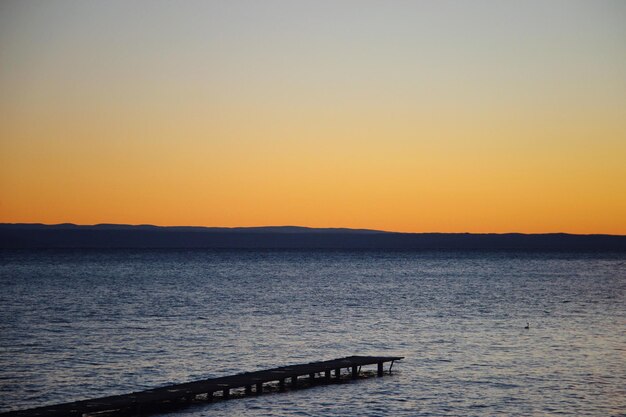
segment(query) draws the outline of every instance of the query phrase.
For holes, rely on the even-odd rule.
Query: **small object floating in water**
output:
[[[100,415],[104,412],[108,416],[161,413],[167,409],[195,401],[210,402],[218,398],[225,400],[231,397],[231,389],[244,389],[245,395],[262,395],[264,383],[278,382],[278,391],[284,391],[289,377],[291,389],[297,389],[299,376],[309,376],[303,380],[310,386],[319,384],[336,382],[345,379],[355,379],[359,377],[361,366],[377,365],[377,376],[384,376],[383,363],[391,362],[389,373],[395,361],[403,359],[405,357],[373,356],[351,356],[332,360],[295,365],[208,379],[147,390],[124,395],[118,395],[4,413],[0,413],[0,417],[79,417],[83,415]],[[347,369],[348,373],[342,375],[342,369]],[[222,396],[213,396],[217,392]],[[324,376],[315,376],[322,373]]]
[[[525,329],[529,329],[530,327],[529,328],[529,324],[527,321],[527,325],[523,328]]]

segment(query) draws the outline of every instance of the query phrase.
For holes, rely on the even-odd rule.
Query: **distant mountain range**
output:
[[[293,226],[251,227],[200,227],[186,226],[166,227],[147,225],[101,224],[90,226],[70,224],[45,225],[41,224],[5,224],[0,224],[0,248],[7,249],[64,248],[156,248],[295,249],[383,249],[406,250],[449,249],[554,250],[626,251],[626,236],[610,235],[575,235],[562,233],[534,234],[509,233],[501,234],[441,233],[401,233],[362,229],[327,228],[323,229]]]
[[[298,226],[278,226],[256,227],[212,227],[190,226],[167,226],[112,224],[78,225],[71,223],[67,223],[52,225],[48,225],[37,223],[0,223],[0,228],[26,230],[75,230],[79,229],[84,230],[129,230],[152,231],[205,232],[262,233],[268,232],[273,233],[377,233],[390,233],[368,229],[330,228],[314,228]]]
[[[149,225],[133,225],[101,224],[90,226],[67,224],[50,225],[36,224],[0,224],[0,248],[8,249],[61,248],[185,248],[314,249],[383,249],[406,250],[450,249],[513,250],[567,250],[626,251],[626,235],[577,235],[560,233],[542,234],[523,234],[517,233],[495,234],[446,233],[401,233],[362,229],[332,228],[313,228],[293,226],[249,227],[226,228],[222,227],[197,227],[187,226],[165,227]]]

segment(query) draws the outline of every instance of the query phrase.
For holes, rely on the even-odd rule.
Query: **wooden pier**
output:
[[[294,389],[298,387],[298,378],[305,376],[309,385],[321,384],[341,380],[343,369],[348,369],[343,378],[358,378],[362,366],[377,365],[377,376],[384,376],[384,364],[390,362],[389,373],[395,361],[403,359],[403,357],[369,356],[352,356],[332,360],[295,365],[208,379],[162,387],[128,394],[111,396],[4,413],[0,413],[0,417],[77,417],[105,412],[109,415],[138,415],[161,411],[173,406],[200,400],[211,402],[214,398],[229,399],[232,390],[243,389],[244,395],[261,395],[265,384],[277,382],[279,391],[286,390],[288,380],[290,388]]]

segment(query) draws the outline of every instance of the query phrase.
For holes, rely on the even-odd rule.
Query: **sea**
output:
[[[175,417],[235,416],[626,416],[626,253],[487,251],[203,250],[118,250],[5,250],[0,253],[0,412],[117,394],[229,374],[354,355],[385,355],[406,357],[394,365],[392,374],[344,383],[194,405],[159,415]]]

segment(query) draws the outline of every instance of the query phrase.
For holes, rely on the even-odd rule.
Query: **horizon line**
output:
[[[626,234],[600,233],[575,233],[559,231],[543,232],[519,232],[515,231],[499,232],[451,232],[429,231],[413,232],[351,227],[319,227],[295,225],[291,224],[283,225],[241,226],[215,226],[193,225],[161,225],[145,223],[132,224],[130,223],[105,223],[82,224],[69,222],[57,223],[27,222],[0,222],[0,226],[12,225],[13,226],[63,226],[86,227],[109,226],[142,227],[167,228],[185,228],[208,229],[224,229],[228,230],[245,229],[273,229],[287,228],[317,230],[360,231],[378,233],[403,234],[456,234],[479,235],[559,235],[586,236],[609,236],[626,237]]]

